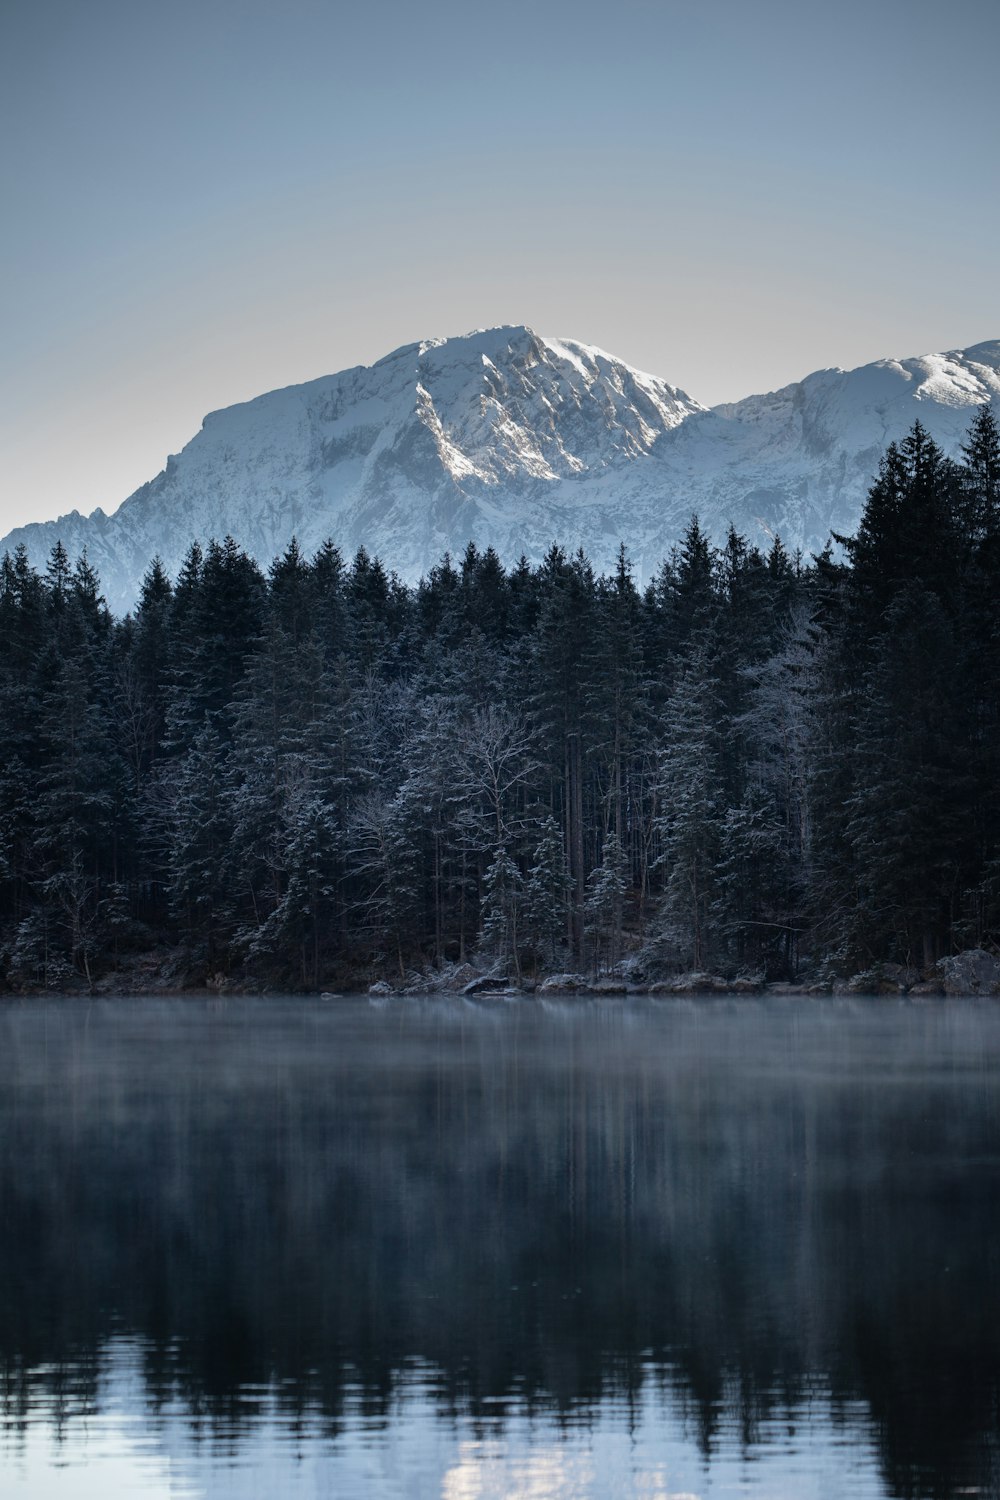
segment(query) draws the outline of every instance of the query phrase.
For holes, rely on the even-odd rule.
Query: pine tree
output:
[[[978,947],[999,927],[992,916],[1000,899],[1000,798],[996,795],[1000,779],[1000,437],[991,407],[983,405],[975,415],[964,450],[965,467],[961,476],[972,552],[963,575],[964,592],[963,611],[957,626],[958,676],[963,685],[962,700],[968,741],[963,761],[974,786],[975,824],[978,831],[978,876],[963,898],[963,929]]]
[[[293,536],[281,558],[274,561],[269,571],[268,610],[271,619],[297,644],[301,638],[311,632],[314,601],[313,570],[302,554],[297,539]]]
[[[902,962],[929,965],[948,949],[956,898],[968,881],[974,863],[975,831],[970,813],[967,771],[956,756],[955,730],[959,724],[954,633],[944,607],[935,595],[915,585],[901,591],[888,611],[855,725],[856,786],[846,808],[847,831],[852,847],[856,885],[851,922],[855,948],[868,961],[887,956]]]
[[[347,611],[345,596],[345,570],[340,550],[328,539],[321,545],[312,562],[311,575],[313,601],[311,611],[312,627],[323,651],[325,662],[329,668],[336,660],[344,660],[348,644]]]
[[[439,967],[449,950],[456,951],[460,962],[465,960],[467,939],[472,935],[479,863],[485,840],[477,781],[471,777],[463,749],[463,705],[460,692],[424,694],[414,707],[412,731],[407,744],[406,771],[399,792],[409,826],[419,830],[424,857],[424,885],[428,892],[434,961]]]
[[[736,958],[777,978],[793,978],[797,960],[797,939],[804,926],[804,904],[811,875],[812,829],[809,776],[815,733],[813,700],[816,684],[815,629],[811,605],[804,602],[793,610],[778,649],[765,660],[745,666],[741,673],[745,691],[743,711],[734,727],[741,737],[744,757],[739,794],[727,809],[722,836],[718,909],[721,921],[734,942]]]
[[[135,618],[135,628],[123,672],[127,674],[129,693],[129,711],[138,715],[141,720],[129,737],[134,748],[132,758],[135,764],[137,782],[145,779],[161,754],[166,724],[173,646],[172,614],[174,595],[170,582],[160,559],[155,557],[144,577]]]
[[[224,961],[230,928],[231,893],[229,855],[232,828],[225,792],[224,750],[217,732],[206,718],[189,751],[171,769],[162,787],[161,813],[168,826],[168,897],[171,910],[190,948],[211,968]]]
[[[592,871],[588,880],[587,895],[585,906],[586,930],[590,943],[595,973],[599,973],[603,964],[611,969],[621,956],[624,904],[628,888],[626,859],[617,833],[611,830],[603,841],[601,863]]]
[[[111,853],[116,810],[121,800],[121,767],[108,739],[102,706],[88,679],[89,660],[85,653],[50,658],[51,672],[42,700],[39,727],[41,757],[33,819],[38,890],[49,913],[51,933],[62,932],[69,962],[89,979],[97,940],[95,931],[103,881],[118,879]]]
[[[516,979],[520,983],[521,973],[519,948],[521,923],[523,881],[519,868],[503,845],[499,845],[483,877],[483,896],[481,906],[483,945],[503,963],[513,966]]]
[[[357,922],[370,936],[376,960],[392,955],[401,979],[406,975],[405,961],[408,950],[414,946],[419,928],[419,900],[415,849],[405,815],[405,804],[382,788],[364,794],[355,803],[347,835],[349,843],[349,870],[356,883],[355,916]]]
[[[792,979],[795,973],[794,927],[790,915],[795,903],[795,872],[789,854],[786,832],[775,805],[758,781],[749,783],[738,806],[727,808],[720,832],[715,909],[721,933],[739,964],[763,969],[770,979]]]
[[[704,633],[714,616],[717,604],[717,557],[695,514],[687,527],[678,553],[675,571],[672,602],[674,649],[683,651],[693,636]]]
[[[567,910],[573,886],[567,871],[563,838],[555,818],[549,812],[542,827],[541,836],[535,848],[525,887],[523,925],[527,940],[539,951],[547,956],[550,963],[555,964],[557,945],[565,936]]]
[[[330,682],[323,668],[322,648],[312,633],[294,634],[273,617],[257,652],[250,658],[233,707],[233,743],[227,766],[227,794],[232,815],[231,866],[239,875],[241,929],[237,940],[250,953],[274,952],[279,932],[298,948],[292,972],[318,966],[320,943],[316,923],[337,923],[334,895],[338,874],[333,803],[337,779],[326,748]],[[307,915],[312,925],[307,934],[301,923]],[[300,947],[306,941],[312,946],[309,956]],[[312,902],[307,913],[302,901]]]
[[[170,697],[168,745],[177,754],[190,747],[208,715],[224,742],[230,734],[230,709],[255,643],[263,629],[266,582],[255,562],[242,552],[230,536],[221,543],[211,540],[202,559],[197,548],[192,548],[175,588],[173,618],[173,685]]]
[[[659,812],[656,823],[662,850],[660,861],[667,875],[662,914],[664,940],[681,960],[697,970],[703,969],[716,949],[716,935],[713,928],[720,843],[725,813],[721,795],[721,709],[716,672],[709,647],[705,640],[696,640],[690,648],[664,715],[659,771]]]
[[[358,550],[347,576],[345,590],[352,660],[357,671],[363,673],[379,670],[387,664],[391,638],[391,593],[390,582],[381,563],[376,557],[373,561],[363,547]]]
[[[609,821],[623,847],[630,846],[633,830],[629,825],[628,811],[633,802],[630,776],[636,740],[646,727],[642,699],[642,645],[639,597],[632,579],[631,565],[622,544],[614,577],[598,586],[595,628],[582,668],[587,739],[592,769],[601,781],[609,813]]]
[[[338,898],[339,844],[329,802],[304,783],[297,795],[285,799],[280,827],[275,834],[276,854],[283,876],[278,898],[262,922],[247,930],[238,938],[251,965],[265,960],[281,976],[289,975],[306,988],[317,988],[322,979],[323,965],[337,930],[334,918]]]
[[[62,611],[69,595],[71,586],[71,567],[69,557],[61,540],[57,540],[51,551],[46,569],[47,591],[51,613],[56,617]]]
[[[585,804],[588,743],[584,695],[581,689],[580,665],[590,653],[594,636],[596,583],[583,555],[568,561],[560,548],[553,546],[538,572],[541,606],[531,641],[528,674],[530,711],[549,785],[548,804],[558,810],[566,835],[567,863],[573,886],[567,933],[571,953],[580,953],[583,934],[582,911],[587,870]]]
[[[1000,433],[991,405],[985,404],[978,409],[962,449],[964,463],[963,488],[968,499],[969,520],[975,537],[981,542],[987,539],[1000,539]]]
[[[506,574],[498,555],[491,545],[481,554],[475,551],[472,543],[463,560],[462,571],[462,588],[466,622],[480,631],[495,648],[507,643],[509,629],[510,591]]]
[[[35,830],[41,738],[42,697],[45,685],[40,676],[40,664],[46,656],[50,623],[45,585],[29,563],[23,545],[11,557],[5,554],[0,571],[0,843],[4,852],[0,891],[0,908],[15,931],[34,903],[33,879],[37,869]]]

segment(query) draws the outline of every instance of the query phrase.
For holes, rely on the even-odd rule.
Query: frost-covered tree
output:
[[[557,945],[565,936],[567,911],[573,885],[568,874],[563,837],[555,818],[550,812],[542,826],[541,835],[533,853],[524,892],[524,930],[528,942],[552,964],[556,962]]]
[[[812,830],[809,771],[816,730],[813,700],[817,682],[816,637],[811,605],[805,599],[791,613],[778,649],[765,659],[742,669],[744,709],[735,724],[743,745],[742,796],[725,811],[720,852],[718,910],[722,929],[737,961],[785,978],[795,971],[798,938],[804,930],[806,897],[811,876]]]
[[[494,847],[505,845],[521,823],[519,794],[533,770],[532,740],[529,729],[520,713],[502,704],[490,704],[477,710],[455,729],[464,789],[479,799],[482,807],[484,840]]]
[[[374,789],[357,800],[348,829],[348,870],[352,879],[354,923],[371,937],[371,954],[377,959],[391,957],[402,979],[406,972],[406,956],[418,932],[419,901],[416,852],[405,818],[405,807],[399,799]]]
[[[707,964],[718,940],[715,924],[719,855],[725,812],[722,794],[722,716],[718,680],[709,643],[699,638],[689,650],[664,714],[659,765],[659,811],[657,823],[665,881],[661,920],[663,937],[681,961],[699,970]]]
[[[518,981],[521,976],[519,948],[521,939],[521,922],[523,899],[523,881],[519,868],[505,847],[501,845],[497,849],[483,877],[482,920],[482,938],[484,947],[503,963],[510,964]]]
[[[424,883],[429,888],[434,960],[440,966],[448,949],[464,962],[468,941],[474,936],[479,872],[484,842],[484,820],[476,779],[470,776],[465,752],[463,706],[458,695],[438,693],[420,700],[413,705],[411,731],[407,740],[406,767],[399,794],[408,809],[408,821],[419,833],[424,859]],[[492,833],[492,819],[486,818],[488,833]]]
[[[612,829],[603,841],[601,863],[592,871],[588,880],[585,907],[585,929],[589,942],[594,970],[599,973],[602,967],[610,969],[621,958],[624,905],[628,888],[627,862],[618,834]]]
[[[189,751],[171,769],[160,788],[160,809],[168,829],[168,866],[167,893],[170,909],[188,943],[211,967],[222,960],[232,904],[229,856],[232,829],[229,805],[225,793],[224,754],[219,735],[206,719]]]
[[[327,935],[332,925],[338,897],[339,850],[330,808],[325,799],[304,783],[297,796],[286,799],[278,842],[283,877],[279,896],[260,924],[244,930],[243,942],[248,961],[281,966],[282,957],[295,955],[298,981],[306,988],[316,988],[321,983]]]

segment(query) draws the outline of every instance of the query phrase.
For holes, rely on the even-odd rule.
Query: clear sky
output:
[[[1000,104],[1000,4],[995,0],[616,0],[409,0],[0,0],[0,299],[0,530],[72,509],[113,508],[191,438],[208,410],[377,357],[408,341],[509,321],[600,345],[711,403],[786,384],[817,367],[964,346],[1000,334]]]

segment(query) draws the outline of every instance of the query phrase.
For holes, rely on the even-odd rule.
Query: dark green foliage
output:
[[[557,948],[566,931],[566,916],[572,885],[568,875],[562,831],[550,813],[542,825],[540,837],[530,862],[524,898],[524,930],[528,943],[546,964],[556,964]]]
[[[484,948],[503,964],[509,966],[516,977],[520,977],[519,951],[523,902],[523,880],[518,865],[502,844],[497,850],[483,877],[482,930]]]
[[[615,969],[642,945],[666,964],[791,978],[805,961],[852,968],[890,959],[918,967],[959,946],[1000,942],[1000,440],[991,410],[980,410],[958,465],[946,460],[919,425],[885,453],[857,532],[805,566],[773,538],[763,549],[732,532],[718,551],[693,517],[681,543],[640,596],[624,546],[612,577],[596,579],[585,556],[553,546],[543,563],[505,569],[491,548],[444,560],[410,590],[362,550],[348,566],[329,542],[310,560],[293,541],[265,576],[231,539],[191,548],[173,585],[154,559],[133,617],[112,621],[92,567],[56,546],[41,577],[21,551],[0,561],[0,974],[18,987],[84,983],[146,946],[173,947],[192,980],[222,971],[256,982],[311,987],[490,953],[512,973],[552,966]]]
[[[900,591],[885,613],[885,631],[875,644],[875,664],[868,673],[855,719],[853,757],[859,773],[844,811],[857,892],[853,916],[854,946],[870,959],[887,956],[913,964],[930,964],[948,948],[958,893],[968,884],[974,863],[975,835],[969,779],[962,751],[962,715],[953,628],[938,598],[914,582]]]
[[[612,831],[606,837],[602,848],[600,865],[592,871],[587,883],[586,927],[593,967],[598,974],[603,968],[611,969],[621,956],[625,901],[628,893],[627,863],[618,835]]]
[[[723,789],[723,702],[720,682],[711,648],[704,638],[696,638],[689,646],[664,713],[659,778],[659,812],[655,823],[662,850],[660,862],[664,870],[665,890],[662,919],[662,940],[683,966],[701,970],[719,956],[720,944],[715,921],[725,812]]]
[[[965,517],[966,523],[977,541],[995,540],[1000,534],[1000,434],[991,406],[983,405],[970,427],[968,442],[963,446],[964,472],[961,477],[966,503]]]
[[[219,737],[207,718],[188,752],[172,767],[165,789],[168,794],[164,811],[168,820],[168,907],[191,948],[211,967],[218,963],[226,926],[230,893],[228,858],[232,835],[232,815],[224,793],[224,756]]]

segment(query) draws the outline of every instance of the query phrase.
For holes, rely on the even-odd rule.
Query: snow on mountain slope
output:
[[[820,548],[831,530],[853,527],[886,442],[903,436],[918,414],[938,441],[954,453],[979,402],[1000,399],[1000,342],[902,362],[887,360],[851,372],[821,371],[781,391],[708,410],[674,387],[579,342],[542,338],[526,327],[508,327],[403,347],[379,362],[272,393],[210,415],[190,443],[113,514],[72,515],[10,532],[0,549],[23,543],[40,566],[59,537],[73,557],[86,547],[114,610],[128,608],[153,554],[174,573],[191,540],[231,534],[266,566],[295,533],[307,551],[331,536],[349,557],[362,544],[412,582],[449,550],[459,554],[469,540],[494,545],[506,560],[540,557],[554,539],[570,549],[582,544],[598,568],[609,568],[623,539],[642,578],[651,574],[695,510],[720,540],[729,522],[759,540],[778,530],[789,547]]]
[[[74,556],[86,546],[114,609],[129,607],[147,563],[157,552],[173,573],[192,539],[231,534],[265,565],[295,534],[309,551],[331,536],[348,556],[362,544],[412,581],[438,561],[446,548],[459,553],[470,539],[497,546],[506,557],[540,556],[555,538],[576,545],[607,535],[602,557],[616,546],[639,468],[653,469],[649,454],[657,439],[701,406],[678,390],[586,345],[542,339],[525,327],[511,327],[407,346],[376,363],[279,391],[210,415],[192,441],[113,515],[72,516],[11,532],[0,548],[25,543],[34,562],[42,563],[58,537]]]
[[[747,535],[780,534],[788,546],[814,552],[823,546],[831,530],[851,532],[855,526],[881,456],[890,441],[902,439],[918,418],[947,453],[957,457],[977,405],[991,400],[1000,411],[1000,339],[964,350],[903,360],[884,360],[847,372],[837,369],[822,370],[780,391],[717,407],[691,420],[661,448],[671,493],[685,488],[690,502],[717,534],[721,521],[730,520]]]

